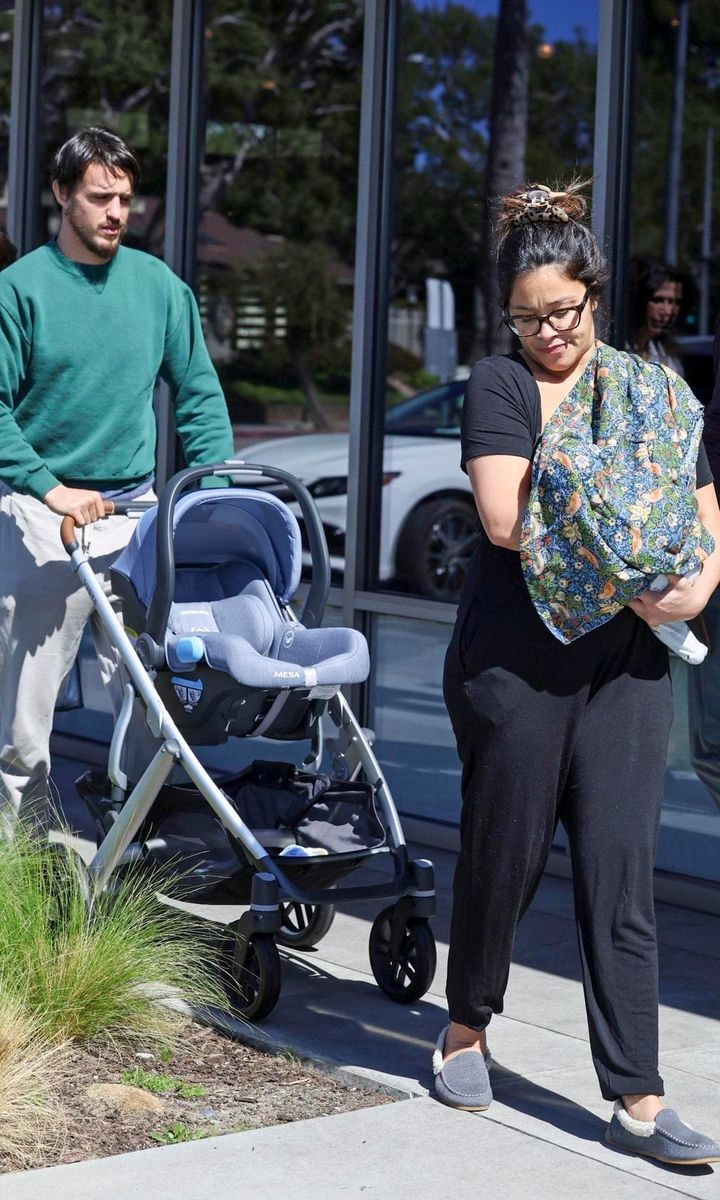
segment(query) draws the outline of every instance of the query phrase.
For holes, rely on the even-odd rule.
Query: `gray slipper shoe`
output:
[[[621,1100],[616,1100],[614,1108],[614,1114],[605,1136],[606,1142],[615,1149],[652,1158],[667,1164],[689,1166],[720,1162],[720,1144],[712,1139],[697,1132],[682,1122],[674,1109],[663,1108],[652,1122],[642,1122],[632,1119],[624,1108]]]
[[[435,1076],[435,1096],[443,1103],[452,1107],[466,1111],[485,1111],[489,1106],[493,1097],[488,1072],[492,1059],[488,1050],[483,1057],[477,1050],[463,1051],[447,1062],[443,1063],[444,1045],[449,1026],[446,1026],[439,1035],[433,1057],[433,1069]]]

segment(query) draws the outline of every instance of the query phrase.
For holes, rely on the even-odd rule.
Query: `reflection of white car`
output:
[[[385,429],[379,573],[380,582],[398,581],[417,594],[456,602],[465,574],[467,562],[476,540],[478,523],[469,481],[460,468],[460,415],[466,382],[452,381],[405,400],[388,411]],[[347,434],[313,434],[258,442],[241,450],[244,459],[283,468],[301,479],[314,497],[324,525],[334,569],[343,570],[347,496],[348,442]]]

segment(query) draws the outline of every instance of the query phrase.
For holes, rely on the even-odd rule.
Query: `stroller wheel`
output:
[[[232,940],[227,949],[225,977],[223,981],[233,1011],[249,1020],[260,1021],[271,1012],[278,1000],[281,987],[281,968],[280,957],[273,936],[266,934],[255,934],[249,938],[243,962],[241,950],[245,943],[245,936],[233,931],[230,925]]]
[[[335,915],[335,907],[331,905],[313,905],[291,901],[287,901],[280,904],[282,923],[281,929],[274,937],[278,943],[296,949],[311,948],[318,944],[331,928]]]
[[[394,905],[380,912],[372,927],[369,940],[369,952],[371,969],[380,988],[391,999],[399,1003],[412,1003],[425,994],[432,983],[436,967],[436,950],[434,937],[427,919],[418,917],[409,918],[403,930],[398,953],[393,954],[391,948]]]

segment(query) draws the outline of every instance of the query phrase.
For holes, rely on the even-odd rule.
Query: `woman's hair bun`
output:
[[[579,193],[586,185],[584,181],[574,180],[563,190],[554,190],[543,184],[527,185],[503,197],[499,202],[496,229],[497,240],[500,244],[512,229],[524,225],[532,225],[538,222],[551,222],[564,223],[581,220],[587,210],[587,200]]]
[[[587,201],[581,193],[588,183],[576,178],[563,187],[556,186],[556,191],[542,184],[525,185],[499,200],[495,227],[498,277],[503,304],[507,306],[515,279],[523,274],[549,266],[559,267],[570,279],[582,281],[597,296],[608,277],[607,263],[597,240],[583,219],[587,208]]]

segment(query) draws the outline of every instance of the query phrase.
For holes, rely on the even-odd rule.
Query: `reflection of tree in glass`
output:
[[[200,203],[201,211],[216,207],[234,223],[250,225],[260,232],[302,242],[317,238],[332,246],[344,262],[353,260],[363,8],[362,0],[288,0],[280,6],[273,0],[254,0],[234,5],[217,0],[208,4],[206,39],[206,110],[208,121]]]
[[[13,13],[2,11],[0,15],[0,194],[4,192],[7,179],[10,108],[11,69],[12,55],[11,51],[12,43]]]
[[[646,4],[637,6],[637,46],[632,175],[631,180],[631,253],[663,257],[664,241],[664,189],[670,133],[674,75],[676,5],[668,0],[649,0]],[[689,6],[688,46],[685,73],[679,207],[681,216],[678,231],[678,264],[685,268],[700,256],[707,127],[718,128],[718,105],[720,98],[720,7],[715,0],[694,0]],[[720,299],[715,275],[715,308]]]
[[[250,380],[258,380],[258,391],[272,389],[279,400],[290,381],[301,385],[307,415],[318,429],[328,427],[318,372],[331,370],[343,379],[341,390],[349,392],[349,316],[354,248],[362,44],[362,0],[255,0],[241,4],[209,0],[206,19],[206,140],[200,192],[201,234],[201,287],[207,293],[210,319],[227,334],[216,355],[228,393],[246,395]],[[229,253],[213,255],[209,242],[214,229]],[[234,310],[239,328],[233,342],[229,335]]]
[[[318,396],[314,373],[317,368],[333,369],[347,346],[350,315],[349,297],[337,281],[337,266],[322,243],[287,243],[245,271],[247,294],[254,299],[262,316],[258,329],[259,349],[269,369],[277,371],[290,367],[304,395],[306,414],[316,429],[328,429],[330,424]]]
[[[528,115],[529,49],[527,0],[500,0],[496,26],[493,62],[493,79],[489,120],[489,139],[486,173],[483,240],[485,251],[479,283],[485,301],[485,350],[487,354],[508,352],[512,347],[512,338],[507,328],[498,325],[497,317],[504,299],[500,294],[493,262],[492,229],[495,199],[515,189],[526,176],[525,164]]]
[[[69,2],[46,5],[44,30],[45,64],[42,81],[44,136],[47,158],[65,138],[87,124],[101,124],[126,138],[137,152],[142,169],[141,194],[152,199],[145,212],[139,211],[135,228],[141,232],[136,242],[153,253],[161,254],[164,217],[172,7],[163,0],[127,0],[121,5],[110,5],[101,0],[83,0],[82,4]]]
[[[418,7],[406,0],[402,6],[401,47],[396,150],[396,182],[397,210],[394,270],[394,295],[421,294],[428,274],[450,278],[455,292],[460,362],[468,362],[481,348],[476,341],[477,289],[487,276],[481,266],[485,257],[484,219],[493,50],[497,18],[477,15],[468,4],[449,4],[445,7]],[[546,41],[543,28],[531,25],[528,32],[529,69],[526,166],[523,174],[532,179],[566,179],[578,170],[591,170],[595,74],[595,50],[569,22],[567,39],[553,44],[550,57],[541,57],[537,51]],[[501,92],[510,65],[502,67]]]
[[[423,294],[427,276],[450,278],[454,288],[460,336],[460,360],[465,362],[473,329],[473,294],[481,241],[481,214],[487,146],[487,125],[495,18],[478,16],[468,5],[453,4],[444,8],[419,6],[402,0],[400,34],[400,72],[398,86],[395,158],[396,214],[392,287],[397,298]]]

